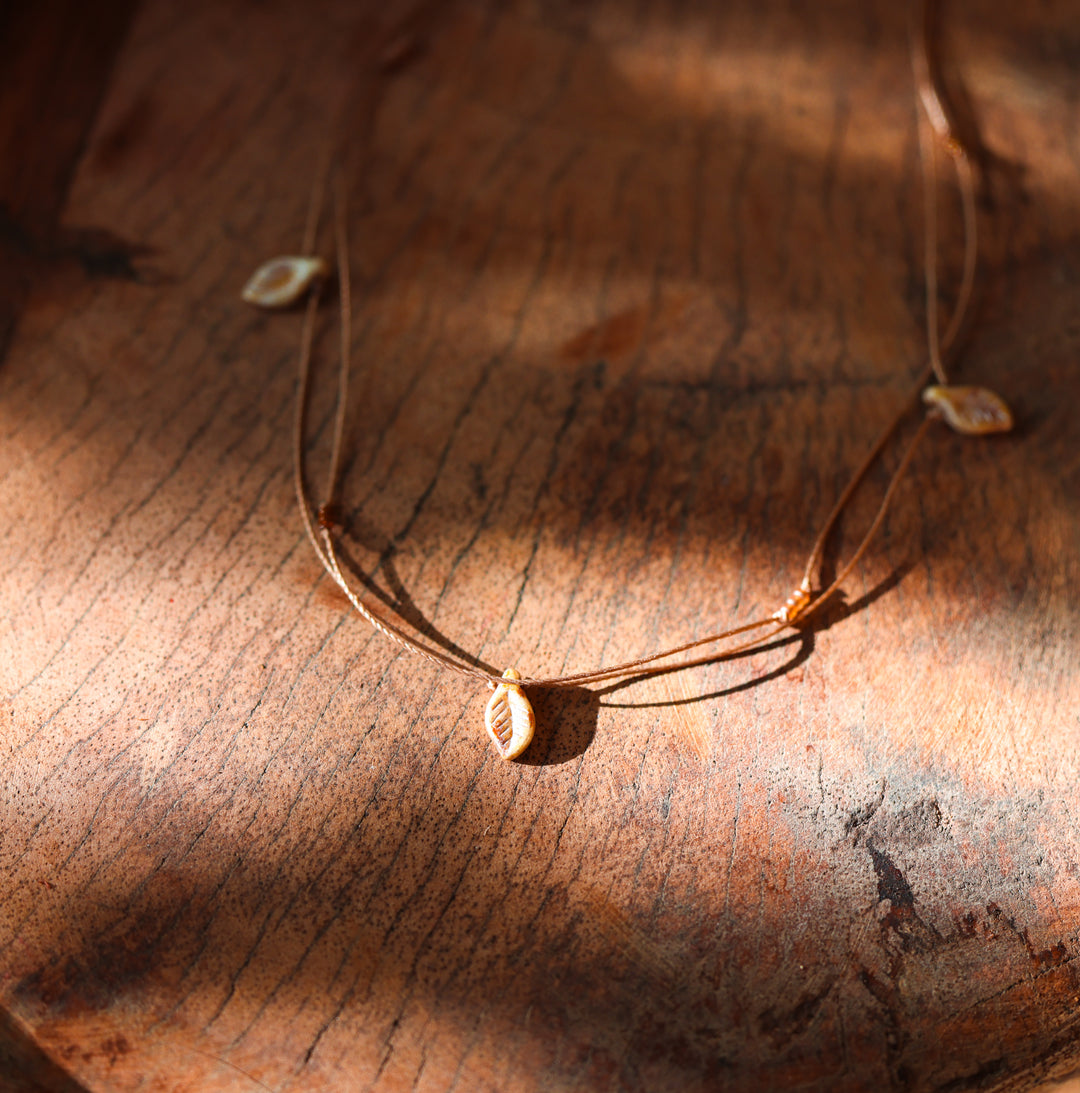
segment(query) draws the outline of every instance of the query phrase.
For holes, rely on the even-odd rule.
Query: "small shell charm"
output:
[[[511,682],[505,682],[497,686],[488,703],[485,712],[485,722],[487,730],[501,758],[508,760],[514,759],[524,751],[533,737],[535,726],[534,712],[522,689]],[[522,678],[516,670],[509,668],[503,674],[503,678],[510,681]]]
[[[981,435],[1010,431],[1013,426],[1012,414],[1006,403],[995,393],[985,388],[970,386],[929,386],[922,393],[923,402],[937,410],[951,428],[964,435]]]
[[[288,307],[298,301],[316,281],[325,278],[328,272],[327,264],[322,258],[306,256],[278,256],[260,265],[244,287],[241,294],[243,300],[261,308],[276,309]]]

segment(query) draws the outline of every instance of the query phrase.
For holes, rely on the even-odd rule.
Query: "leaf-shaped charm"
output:
[[[245,301],[261,308],[275,309],[288,307],[298,301],[316,281],[325,278],[328,272],[327,264],[322,258],[305,256],[278,256],[260,265],[240,293]]]
[[[1013,418],[1008,406],[999,396],[986,388],[970,386],[929,386],[922,393],[923,402],[937,410],[951,428],[964,435],[981,435],[1010,431],[1013,426]]]
[[[511,682],[504,682],[497,686],[488,703],[485,712],[485,722],[487,730],[501,758],[508,760],[514,759],[523,752],[532,739],[535,727],[534,713],[521,687]],[[503,674],[504,679],[510,681],[521,678],[518,672],[509,667]]]

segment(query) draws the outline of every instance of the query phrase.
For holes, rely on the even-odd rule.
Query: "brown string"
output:
[[[339,384],[333,434],[332,449],[329,463],[323,504],[320,510],[320,515],[330,522],[335,505],[340,473],[342,447],[345,430],[349,380],[351,369],[351,271],[348,259],[346,187],[343,172],[337,171],[334,181],[335,236],[338,259],[340,349]]]
[[[795,627],[819,610],[835,593],[865,555],[930,424],[931,414],[920,424],[891,476],[875,515],[853,553],[826,589],[811,598],[811,580],[819,567],[827,541],[860,484],[913,406],[931,374],[942,384],[947,383],[944,361],[953,349],[970,307],[977,264],[977,224],[972,163],[950,118],[937,69],[929,63],[927,44],[931,0],[921,0],[918,25],[913,32],[912,57],[918,100],[918,132],[923,184],[925,237],[924,272],[928,365],[921,373],[914,392],[881,433],[835,503],[812,546],[799,587],[784,606],[767,616],[635,659],[590,670],[553,677],[523,677],[517,685],[550,688],[574,687],[619,677],[664,672],[729,658],[763,645],[781,631]],[[339,288],[340,340],[339,383],[331,454],[323,503],[318,510],[318,532],[304,481],[304,428],[310,383],[311,359],[319,286],[309,296],[302,329],[294,436],[294,482],[305,530],[322,564],[357,612],[388,639],[439,666],[495,686],[502,680],[501,674],[467,662],[423,642],[394,623],[373,613],[352,589],[342,571],[333,539],[334,508],[339,480],[351,354],[351,285],[344,178],[339,170],[334,178],[335,239]],[[938,283],[937,173],[933,135],[940,137],[954,165],[963,208],[964,264],[955,307],[943,337],[939,330]],[[304,235],[304,254],[313,253],[329,167],[328,158],[316,179]],[[707,656],[670,663],[671,658],[706,645],[715,644],[757,630],[764,630],[751,639]]]

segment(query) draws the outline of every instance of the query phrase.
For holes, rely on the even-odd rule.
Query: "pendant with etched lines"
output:
[[[508,760],[514,759],[524,751],[533,737],[535,726],[534,712],[521,687],[517,686],[512,682],[504,682],[497,686],[488,703],[485,712],[485,722],[487,730],[501,758]],[[503,678],[508,681],[520,679],[520,674],[510,667],[503,674]]]

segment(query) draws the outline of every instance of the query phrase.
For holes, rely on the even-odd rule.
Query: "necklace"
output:
[[[1009,431],[1013,423],[1008,406],[994,393],[982,387],[952,385],[944,364],[954,350],[969,312],[977,264],[976,188],[971,152],[962,140],[930,44],[933,12],[931,0],[916,1],[911,53],[915,81],[919,158],[923,183],[925,320],[928,359],[911,394],[867,453],[832,508],[812,545],[801,578],[785,602],[772,612],[736,627],[708,634],[632,660],[554,677],[524,677],[512,666],[501,675],[468,658],[447,651],[410,633],[402,624],[377,614],[360,598],[343,573],[335,538],[337,500],[351,358],[351,277],[348,250],[345,186],[340,169],[333,176],[333,219],[338,287],[340,358],[337,401],[329,466],[320,505],[312,505],[305,479],[303,439],[316,317],[322,287],[329,279],[330,265],[316,254],[316,240],[330,172],[329,155],[317,174],[299,255],[278,256],[260,266],[243,290],[243,299],[265,309],[287,308],[306,298],[300,341],[293,461],[295,489],[302,522],[317,557],[358,613],[389,640],[440,667],[480,681],[492,691],[485,710],[485,727],[499,755],[506,760],[520,756],[533,738],[535,720],[527,689],[577,687],[614,679],[667,672],[730,658],[763,646],[783,630],[802,627],[838,590],[865,553],[882,522],[921,441],[938,419],[965,436]],[[888,482],[876,512],[852,554],[826,587],[813,589],[827,540],[863,479],[905,419],[921,401],[926,412]],[[937,153],[943,147],[954,169],[963,214],[964,262],[955,305],[946,329],[941,333],[938,298]]]

